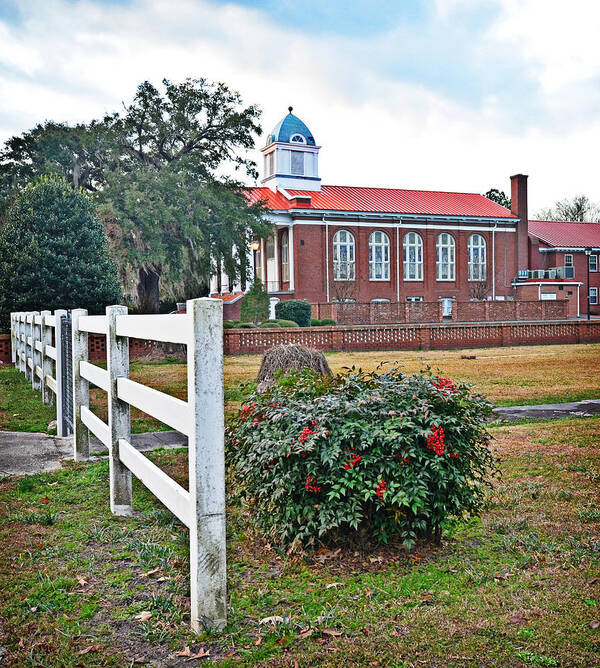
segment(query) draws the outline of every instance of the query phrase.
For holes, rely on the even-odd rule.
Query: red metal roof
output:
[[[556,247],[600,247],[600,223],[549,221],[530,220],[528,228],[529,235],[537,238],[548,245]]]
[[[330,186],[324,185],[320,192],[290,190],[286,191],[293,197],[299,196],[312,198],[310,204],[292,202],[280,192],[275,192],[265,187],[250,188],[248,194],[251,203],[263,201],[270,210],[309,209],[351,212],[407,214],[503,218],[517,218],[509,210],[479,194],[395,189],[387,188],[341,186]]]

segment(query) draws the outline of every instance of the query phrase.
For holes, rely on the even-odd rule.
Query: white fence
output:
[[[74,458],[80,461],[89,458],[89,433],[93,434],[109,449],[110,509],[115,515],[129,515],[132,511],[132,473],[170,510],[189,528],[190,548],[190,573],[191,625],[196,632],[204,628],[222,629],[226,623],[226,571],[223,365],[222,301],[213,299],[188,300],[186,314],[162,315],[128,315],[125,306],[107,307],[105,316],[88,316],[84,309],[72,310]],[[131,380],[129,376],[129,337],[187,345],[188,398],[186,402]],[[131,445],[130,406],[136,407],[188,436],[189,485],[187,490],[178,484]],[[35,353],[34,335],[23,330],[31,323],[35,326],[37,315],[14,314],[16,327],[14,340],[15,362],[33,370],[42,369],[41,363],[27,356],[27,345]],[[88,333],[106,335],[107,370],[88,362]],[[108,397],[108,425],[89,409],[89,383],[105,391]]]
[[[12,361],[32,384],[33,389],[41,391],[42,399],[45,404],[56,403],[57,436],[66,436],[69,432],[63,414],[65,389],[63,385],[63,377],[61,371],[64,348],[61,338],[61,319],[67,315],[66,310],[57,310],[53,315],[50,311],[10,313]]]

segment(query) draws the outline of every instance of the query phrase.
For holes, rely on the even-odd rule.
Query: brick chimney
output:
[[[529,269],[528,246],[528,221],[527,182],[528,176],[521,174],[511,175],[511,211],[521,219],[517,226],[516,242],[517,258],[517,269]]]

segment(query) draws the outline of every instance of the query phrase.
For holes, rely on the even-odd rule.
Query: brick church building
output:
[[[252,260],[255,274],[262,280],[273,301],[292,298],[315,303],[338,301],[373,302],[442,301],[451,309],[452,301],[493,300],[569,299],[573,316],[587,312],[587,263],[592,277],[589,294],[592,311],[598,302],[600,237],[600,224],[528,221],[527,175],[517,174],[511,177],[511,211],[479,194],[385,188],[322,185],[318,165],[320,147],[306,124],[290,111],[269,134],[263,150],[264,176],[260,186],[248,189],[250,202],[264,201],[275,230],[271,238],[255,242]],[[219,283],[227,291],[230,317],[235,317],[236,306],[243,297],[224,275]]]

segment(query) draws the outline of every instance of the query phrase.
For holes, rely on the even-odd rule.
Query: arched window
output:
[[[423,280],[423,242],[421,236],[413,231],[405,235],[403,244],[404,246],[404,280],[412,281]]]
[[[389,267],[390,263],[389,256],[389,249],[390,245],[389,238],[383,231],[374,231],[369,238],[369,276],[370,280],[389,280]]]
[[[455,242],[453,236],[447,233],[442,233],[438,235],[436,245],[436,279],[439,281],[451,281],[455,280]]]
[[[355,280],[355,243],[353,234],[346,230],[338,230],[333,237],[333,279],[337,281],[350,280]]]
[[[282,232],[281,239],[281,273],[283,282],[289,282],[290,271],[289,270],[289,241],[288,230],[286,229]]]
[[[470,236],[468,243],[468,280],[473,281],[486,281],[486,243],[484,237],[479,234],[474,234]]]

